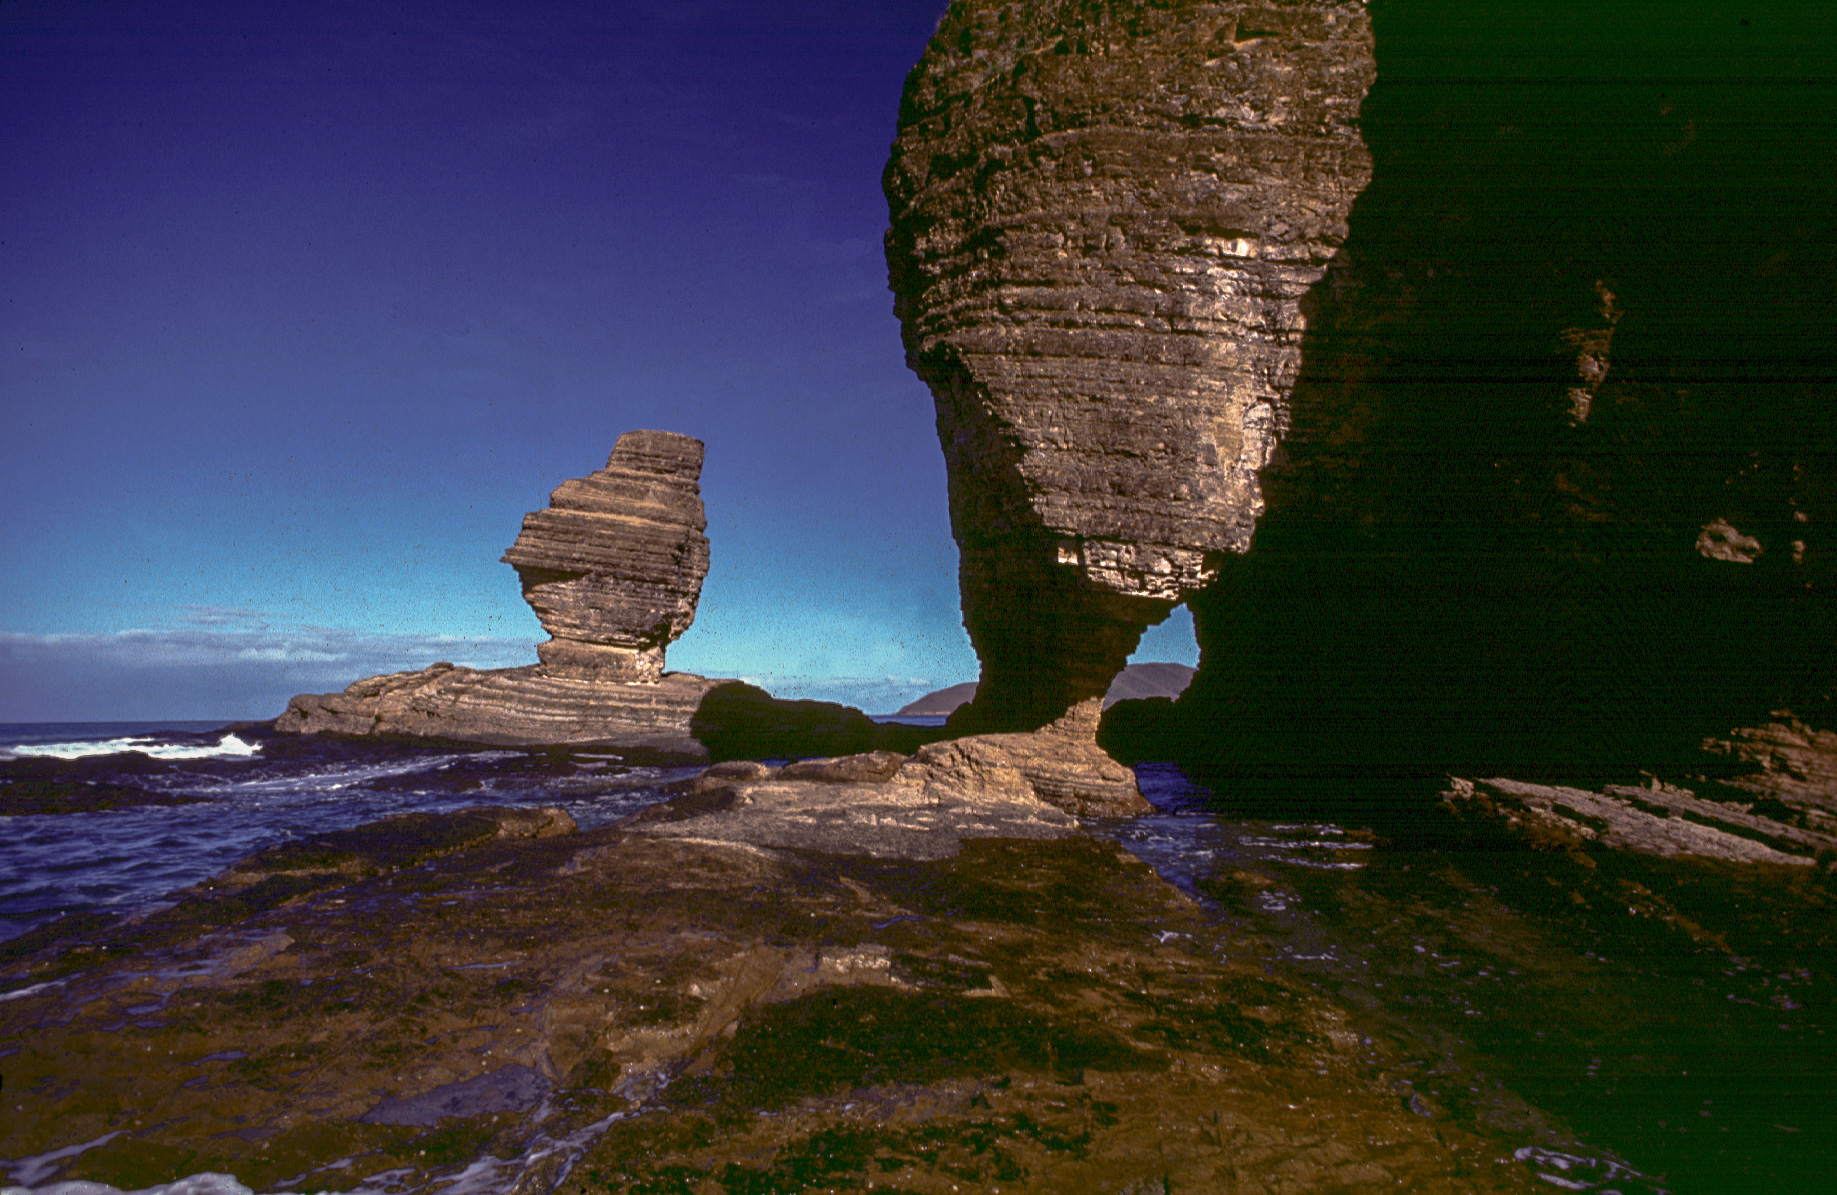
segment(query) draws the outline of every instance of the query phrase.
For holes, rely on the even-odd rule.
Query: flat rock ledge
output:
[[[1496,819],[1508,830],[1538,846],[1569,847],[1587,843],[1654,856],[1690,856],[1734,862],[1813,866],[1837,856],[1837,835],[1825,808],[1792,804],[1722,785],[1716,786],[1726,800],[1707,799],[1692,790],[1652,780],[1645,786],[1607,785],[1598,791],[1497,778],[1480,780],[1455,778],[1442,800],[1460,816]]]
[[[420,671],[385,675],[357,681],[340,693],[296,695],[274,725],[282,733],[422,737],[507,746],[606,745],[692,759],[708,759],[708,750],[694,735],[690,722],[710,691],[735,682],[667,672],[654,682],[621,683],[598,678],[557,675],[540,665],[498,670],[478,670],[440,663]]]
[[[288,733],[435,738],[508,746],[600,745],[682,759],[706,760],[711,751],[701,738],[739,737],[755,748],[770,740],[786,755],[824,740],[888,738],[906,727],[879,728],[858,712],[820,703],[780,702],[738,683],[672,672],[654,684],[622,684],[553,676],[541,666],[482,672],[441,663],[423,671],[360,680],[339,694],[296,696],[274,728]],[[1152,811],[1131,769],[1113,760],[1093,740],[1100,705],[1093,701],[1038,732],[973,736],[926,744],[910,756],[886,750],[800,761],[777,772],[740,759],[710,772],[726,790],[747,789],[744,811],[724,821],[723,833],[829,849],[802,839],[832,821],[865,844],[881,819],[915,833],[969,813],[1016,836],[1034,837],[1036,828],[1071,825],[1070,816],[1134,816]],[[725,686],[752,698],[735,706],[742,720],[755,724],[761,734],[750,736],[702,717],[709,694]]]
[[[1103,757],[1111,772],[1127,773],[1126,787],[1117,779],[1100,793],[1089,780],[1069,793],[1061,772],[1030,769],[1054,744],[1032,742],[1040,735],[1005,735],[929,744],[910,757],[886,751],[794,762],[779,768],[748,760],[717,764],[683,785],[677,798],[627,819],[628,829],[666,837],[768,848],[792,848],[884,858],[939,859],[954,856],[967,838],[1048,839],[1080,833],[1076,815],[1125,815],[1151,808],[1136,789],[1133,772]],[[992,739],[1016,740],[1011,746]]]
[[[690,436],[642,429],[621,435],[604,468],[556,488],[547,509],[526,514],[521,531],[503,559],[515,567],[526,599],[552,638],[538,646],[539,665],[482,672],[442,662],[423,670],[366,678],[338,693],[296,695],[273,726],[282,733],[420,737],[502,745],[603,745],[701,760],[710,756],[690,726],[706,694],[726,681],[664,671],[665,647],[692,624],[710,557],[699,484],[705,446]]]

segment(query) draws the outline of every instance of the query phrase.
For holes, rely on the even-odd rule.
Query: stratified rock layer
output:
[[[709,692],[732,682],[673,672],[652,683],[629,683],[553,674],[546,664],[515,669],[477,670],[440,663],[421,671],[386,675],[357,681],[340,693],[296,695],[276,724],[276,730],[294,733],[435,738],[504,745],[601,744],[695,759],[708,755],[691,725]]]
[[[1829,314],[1837,305],[1837,105],[1828,14],[1775,0],[1742,11],[1686,0],[1656,24],[1642,5],[1564,0],[1525,11],[1428,0],[1359,7],[959,2],[954,5],[909,82],[887,180],[890,272],[912,367],[932,385],[950,478],[966,623],[984,666],[979,696],[950,723],[957,732],[1038,727],[1103,690],[1147,626],[1179,599],[1193,606],[1203,668],[1176,711],[1136,707],[1123,715],[1158,737],[1151,753],[1216,779],[1319,795],[1323,781],[1454,774],[1621,780],[1643,767],[1680,779],[1716,770],[1697,745],[1790,708],[1817,732],[1837,726],[1836,425]]]
[[[1372,73],[1370,27],[1362,4],[1319,2],[1264,9],[1224,3],[1169,6],[957,0],[908,80],[885,186],[892,217],[886,248],[910,365],[932,386],[948,471],[966,625],[983,664],[981,690],[952,727],[1030,730],[1103,693],[1147,627],[1216,573],[1216,553],[1245,551],[1262,504],[1257,479],[1283,428],[1304,325],[1299,304],[1344,238],[1346,213],[1368,174],[1368,156],[1353,124]]]
[[[620,436],[604,469],[556,488],[549,509],[530,513],[504,560],[516,567],[529,603],[553,638],[538,646],[538,666],[482,671],[447,664],[357,681],[338,694],[299,694],[274,725],[281,732],[425,737],[510,745],[595,743],[698,759],[708,755],[692,724],[710,691],[733,682],[663,671],[664,647],[691,624],[710,557],[698,481],[705,451],[700,441],[667,431],[633,431]]]
[[[516,567],[525,597],[552,638],[537,649],[550,674],[650,682],[662,675],[665,646],[691,626],[710,557],[698,481],[704,457],[703,443],[687,436],[663,431],[633,431],[620,436],[605,467],[585,478],[566,481],[552,493],[548,509],[527,514],[518,538],[502,559]]]

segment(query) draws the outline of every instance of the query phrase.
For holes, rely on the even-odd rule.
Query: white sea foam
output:
[[[432,1175],[416,1195],[499,1195],[529,1188],[532,1177],[542,1189],[555,1189],[566,1179],[585,1152],[613,1124],[631,1114],[622,1110],[556,1138],[538,1130],[519,1155],[505,1160],[487,1154],[455,1172]],[[0,1195],[254,1195],[253,1191],[230,1175],[204,1172],[129,1193],[102,1183],[66,1180],[38,1187],[14,1186],[0,1188]],[[115,1132],[97,1140],[12,1164],[17,1175],[23,1166],[27,1183],[46,1176],[62,1160],[121,1135]],[[412,1170],[405,1168],[369,1175],[345,1195],[399,1195]],[[349,1170],[352,1159],[344,1159],[291,1181],[298,1182],[324,1170]],[[534,1124],[548,1118],[542,1108],[528,1122]]]
[[[121,1135],[124,1130],[116,1130],[89,1141],[65,1147],[39,1155],[10,1161],[7,1165],[9,1172],[23,1184],[32,1184],[54,1173],[66,1159],[76,1157],[90,1149],[104,1145]],[[55,1191],[59,1188],[92,1187],[100,1184],[76,1183],[58,1183],[39,1189],[45,1192]],[[30,1190],[27,1185],[0,1189],[0,1195],[17,1195]],[[95,1192],[70,1190],[59,1192],[59,1195],[101,1195]]]
[[[224,735],[216,745],[165,743],[147,736],[37,744],[20,744],[9,749],[12,755],[22,757],[51,757],[70,759],[133,752],[163,759],[194,759],[251,757],[259,753],[260,745],[251,745],[232,733]]]
[[[129,1193],[103,1183],[75,1180],[58,1182],[35,1188],[19,1187],[0,1188],[0,1195],[254,1195],[251,1190],[229,1175],[205,1172]]]
[[[1535,1171],[1535,1176],[1541,1181],[1566,1190],[1589,1191],[1600,1189],[1607,1183],[1630,1179],[1649,1178],[1611,1155],[1599,1157],[1583,1157],[1541,1147],[1529,1146],[1515,1149],[1513,1157],[1533,1167],[1546,1167]],[[1561,1174],[1548,1173],[1548,1169],[1559,1170]]]

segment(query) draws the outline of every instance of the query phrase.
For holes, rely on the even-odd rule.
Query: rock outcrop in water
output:
[[[693,438],[642,430],[621,436],[604,470],[557,487],[548,510],[531,513],[504,560],[517,568],[525,596],[553,637],[539,647],[539,665],[485,672],[448,664],[357,681],[338,694],[296,696],[274,727],[280,732],[427,738],[510,745],[600,744],[665,757],[721,760],[863,753],[890,746],[908,752],[943,732],[877,724],[859,711],[824,702],[780,701],[749,684],[662,671],[665,647],[691,623],[710,556],[698,486],[704,446]],[[847,821],[856,829],[881,824],[873,810],[943,802],[1001,820],[995,807],[1016,803],[1067,823],[1063,812],[1118,816],[1149,812],[1132,772],[1094,745],[1099,705],[1093,700],[1038,732],[971,737],[903,763],[905,754],[884,751],[887,775],[864,777],[845,794],[870,812]],[[807,786],[789,792],[831,808],[836,788]],[[909,826],[886,820],[886,835],[920,834],[934,807]]]
[[[633,431],[620,437],[605,467],[587,477],[565,482],[551,495],[550,508],[526,515],[520,535],[502,559],[516,568],[525,597],[552,638],[537,649],[547,673],[624,682],[653,682],[663,675],[664,647],[690,627],[710,560],[699,483],[705,448],[699,440],[666,431]]]
[[[411,736],[504,744],[603,743],[669,755],[707,757],[691,723],[711,689],[731,682],[663,671],[665,646],[690,626],[710,559],[698,484],[704,451],[700,440],[664,431],[633,431],[620,436],[604,469],[556,488],[549,509],[530,513],[504,560],[516,567],[526,598],[552,637],[538,647],[538,666],[482,671],[441,663],[424,670],[363,679],[335,694],[296,696],[275,725],[284,732]]]
[[[417,737],[502,745],[599,744],[669,756],[705,759],[708,752],[693,732],[692,721],[710,691],[730,682],[673,672],[652,683],[621,682],[551,673],[546,665],[482,671],[439,662],[422,671],[391,674],[357,681],[338,694],[298,694],[274,725],[285,733]]]
[[[958,0],[908,79],[885,185],[892,217],[886,250],[909,363],[932,388],[947,465],[966,626],[983,665],[979,696],[951,722],[964,729],[1031,730],[1104,693],[1147,627],[1216,575],[1219,553],[1245,551],[1262,504],[1257,479],[1287,420],[1287,394],[1299,364],[1302,301],[1344,239],[1346,214],[1370,167],[1354,121],[1372,74],[1371,31],[1363,4],[1319,2],[1264,8],[1222,3],[1163,6]]]

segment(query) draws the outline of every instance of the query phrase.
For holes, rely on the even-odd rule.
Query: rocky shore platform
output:
[[[561,810],[489,808],[408,816],[274,848],[249,858],[148,916],[68,918],[0,946],[0,1159],[10,1184],[86,1179],[128,1190],[213,1171],[260,1190],[506,1191],[1307,1191],[1380,1187],[1429,1191],[1540,1190],[1531,1171],[1478,1126],[1413,1111],[1400,1055],[1356,1030],[1343,1007],[1272,973],[1266,948],[1213,917],[1134,857],[1021,789],[952,804],[884,778],[899,757],[870,755],[771,768],[729,763],[693,779],[671,800],[615,825],[579,832]],[[814,832],[812,792],[826,785],[847,796],[853,822]],[[771,815],[772,795],[800,786],[803,830]]]

